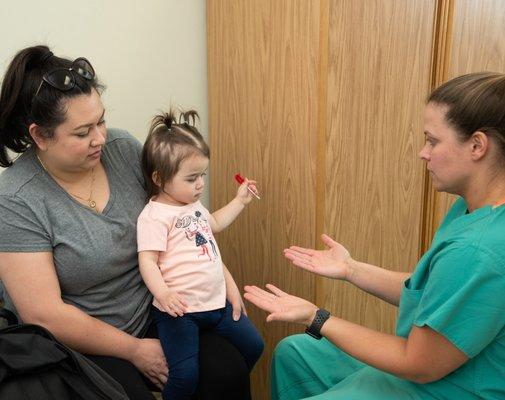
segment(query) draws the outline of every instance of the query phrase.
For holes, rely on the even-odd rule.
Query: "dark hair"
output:
[[[443,84],[432,92],[426,101],[448,107],[445,117],[446,121],[457,131],[462,142],[468,140],[474,132],[480,131],[493,138],[497,142],[502,158],[505,158],[505,74],[489,72],[478,72],[457,77]]]
[[[0,95],[0,166],[7,167],[13,164],[7,152],[7,148],[16,153],[23,153],[33,142],[28,129],[31,123],[35,123],[40,126],[45,137],[49,138],[53,137],[55,128],[66,120],[66,105],[65,100],[82,94],[90,94],[92,89],[102,92],[103,86],[95,79],[87,80],[74,73],[76,84],[71,90],[63,92],[45,83],[41,85],[44,74],[58,68],[70,68],[72,64],[71,60],[54,56],[46,45],[40,45],[22,49],[14,57],[8,67],[3,80]],[[34,96],[40,87],[39,92]]]
[[[158,194],[162,189],[165,184],[170,182],[179,170],[182,161],[195,154],[200,154],[210,159],[210,151],[208,146],[195,126],[196,119],[199,118],[198,113],[193,110],[185,112],[181,111],[177,118],[174,110],[170,109],[168,113],[163,113],[154,117],[146,140],[142,152],[142,169],[146,182],[148,198]],[[153,176],[156,173],[158,184],[154,181]]]

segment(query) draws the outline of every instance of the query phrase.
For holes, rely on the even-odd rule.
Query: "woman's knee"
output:
[[[244,358],[237,348],[220,336],[214,333],[207,332],[201,334],[200,359],[200,377],[197,398],[200,399],[210,400],[228,398],[233,398],[239,400],[250,399],[249,372]]]

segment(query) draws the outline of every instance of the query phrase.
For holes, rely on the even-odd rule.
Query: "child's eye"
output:
[[[75,135],[80,138],[84,138],[84,137],[88,136],[88,132],[78,132],[80,133],[76,133]]]

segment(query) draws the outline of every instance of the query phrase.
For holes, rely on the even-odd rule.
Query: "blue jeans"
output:
[[[264,347],[264,342],[255,327],[243,313],[238,321],[233,321],[231,304],[227,301],[225,307],[220,309],[202,312],[188,313],[180,317],[174,317],[153,307],[154,311],[154,317],[157,327],[159,337],[169,368],[168,380],[163,391],[163,399],[168,400],[190,399],[191,395],[195,392],[198,383],[199,359],[199,330],[211,330],[225,338],[235,346],[243,356],[250,371],[261,355]]]

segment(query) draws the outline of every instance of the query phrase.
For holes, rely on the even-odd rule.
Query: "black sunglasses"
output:
[[[92,80],[95,76],[95,72],[90,62],[85,58],[81,57],[74,60],[70,68],[59,68],[48,72],[44,75],[38,88],[33,98],[37,96],[44,82],[57,89],[64,92],[71,90],[76,86],[75,76],[72,72],[77,74],[87,80]]]

